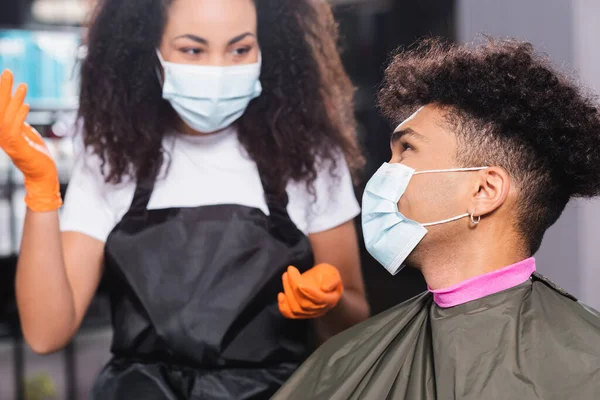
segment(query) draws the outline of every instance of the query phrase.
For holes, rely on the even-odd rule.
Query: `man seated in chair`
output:
[[[432,39],[396,56],[388,68],[380,97],[380,109],[398,125],[391,137],[392,158],[370,179],[363,197],[363,228],[367,250],[393,275],[406,265],[421,270],[430,290],[336,336],[320,347],[273,398],[290,400],[407,399],[489,399],[600,400],[600,315],[536,272],[535,254],[547,229],[556,222],[570,199],[600,195],[600,116],[598,104],[556,70],[526,42],[489,39],[473,46],[451,45]],[[578,265],[563,265],[574,270]]]

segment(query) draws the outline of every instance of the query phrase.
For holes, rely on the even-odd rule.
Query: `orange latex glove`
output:
[[[282,279],[285,293],[278,293],[278,301],[279,309],[284,317],[292,319],[304,319],[321,317],[331,309],[337,305],[343,293],[343,283],[339,271],[334,267],[328,264],[320,264],[302,274],[293,266],[288,267],[287,272],[283,274]]]
[[[25,201],[30,209],[37,212],[46,212],[58,209],[62,204],[57,168],[44,142],[39,133],[25,122],[30,107],[24,101],[27,91],[26,85],[20,84],[12,97],[13,76],[10,71],[5,70],[0,77],[0,146],[12,160],[16,167],[23,173],[26,192]]]

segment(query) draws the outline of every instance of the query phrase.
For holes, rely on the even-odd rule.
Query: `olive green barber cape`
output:
[[[600,400],[600,315],[582,304],[539,274],[535,274],[526,282],[508,290],[445,310],[434,303],[432,294],[424,293],[330,339],[311,356],[272,399],[278,400],[346,400],[353,399],[386,400],[465,399],[490,400],[495,399]]]

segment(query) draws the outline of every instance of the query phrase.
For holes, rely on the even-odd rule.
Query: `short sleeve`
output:
[[[308,233],[319,233],[334,228],[347,222],[355,218],[360,212],[360,207],[355,194],[351,176],[348,166],[343,156],[340,154],[336,164],[336,168],[331,171],[331,162],[324,162],[320,163],[318,174],[314,186],[316,197],[310,208],[307,218],[308,226]]]
[[[60,217],[61,231],[70,231],[82,233],[105,243],[109,234],[116,224],[116,217],[106,198],[106,184],[102,175],[100,159],[90,152],[80,147],[76,161],[73,167]]]

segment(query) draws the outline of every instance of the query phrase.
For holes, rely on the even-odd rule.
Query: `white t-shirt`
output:
[[[236,204],[258,208],[268,215],[269,211],[264,198],[264,193],[257,167],[238,140],[236,130],[230,129],[217,134],[206,136],[194,136],[178,135],[166,137],[164,145],[169,154],[170,164],[168,169],[164,168],[156,182],[147,209],[180,208],[224,204]],[[99,240],[105,242],[109,234],[130,208],[135,189],[135,182],[129,180],[117,185],[104,183],[99,157],[80,148],[80,153],[74,167],[61,213],[61,230],[80,232]],[[316,196],[308,193],[305,182],[291,182],[286,186],[289,199],[288,214],[297,227],[306,234],[322,232],[340,225],[354,218],[360,211],[354,192],[348,167],[341,156],[334,176],[330,173],[328,163],[321,162],[314,188]]]

